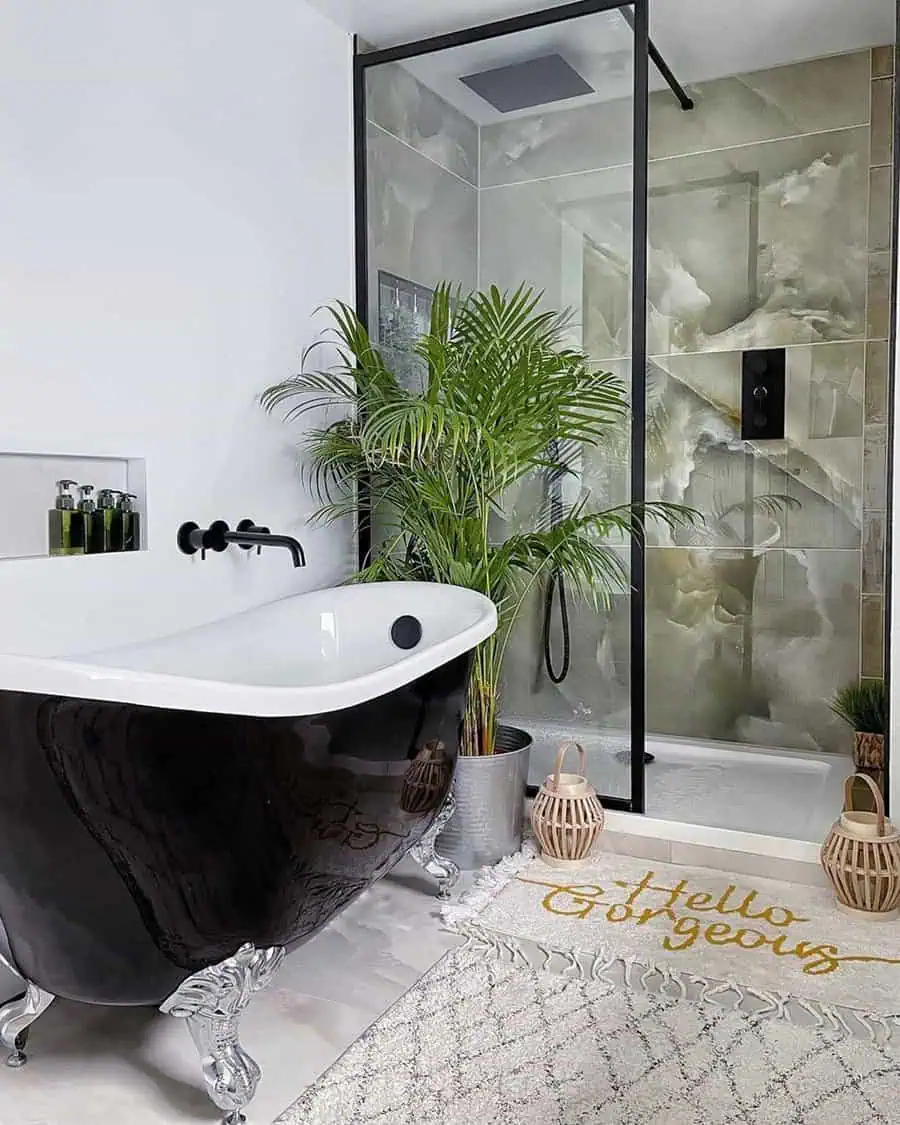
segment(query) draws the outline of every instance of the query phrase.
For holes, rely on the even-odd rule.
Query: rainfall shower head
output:
[[[596,92],[560,54],[553,53],[522,62],[491,69],[460,77],[460,81],[499,111],[505,113],[581,96]]]

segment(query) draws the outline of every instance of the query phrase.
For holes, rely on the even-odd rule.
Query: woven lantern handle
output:
[[[558,790],[560,783],[560,777],[564,760],[569,749],[573,748],[577,750],[579,755],[579,764],[578,771],[580,776],[585,776],[585,752],[582,746],[578,743],[574,741],[567,741],[561,745],[557,753],[553,778],[553,785],[555,790]]]
[[[860,811],[853,808],[853,784],[858,779],[864,781],[868,786],[873,796],[877,821],[877,836],[885,836],[885,809],[883,797],[879,788],[868,774],[857,773],[847,777],[844,783],[844,812]]]

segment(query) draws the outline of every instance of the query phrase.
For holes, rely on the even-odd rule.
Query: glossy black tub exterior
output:
[[[428,828],[449,787],[456,755],[470,658],[468,654],[383,697],[344,710],[302,718],[257,718],[164,709],[0,691],[0,729],[4,730],[0,795],[0,917],[22,975],[55,996],[102,1004],[158,1004],[187,976],[232,954],[243,942],[291,947],[310,936],[371,883],[391,869]],[[417,782],[415,752],[433,738],[444,743],[447,761],[424,789]]]

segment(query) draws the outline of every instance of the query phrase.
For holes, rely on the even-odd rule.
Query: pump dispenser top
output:
[[[78,505],[79,510],[83,512],[92,513],[96,510],[96,505],[93,498],[94,486],[89,484],[78,485],[80,495],[80,499]]]
[[[59,510],[73,510],[75,506],[74,499],[68,489],[79,486],[75,480],[61,479],[56,482],[56,486],[58,490],[58,494],[55,501],[55,508]]]

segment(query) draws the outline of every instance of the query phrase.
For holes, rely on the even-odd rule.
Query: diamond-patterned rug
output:
[[[502,962],[465,948],[448,954],[341,1057],[274,1125],[897,1125],[900,1119],[897,1097],[898,1058],[889,1048],[850,1037],[834,1039],[821,1032],[777,1020],[755,1019],[711,1005],[618,987],[608,982],[542,971],[522,963]]]

